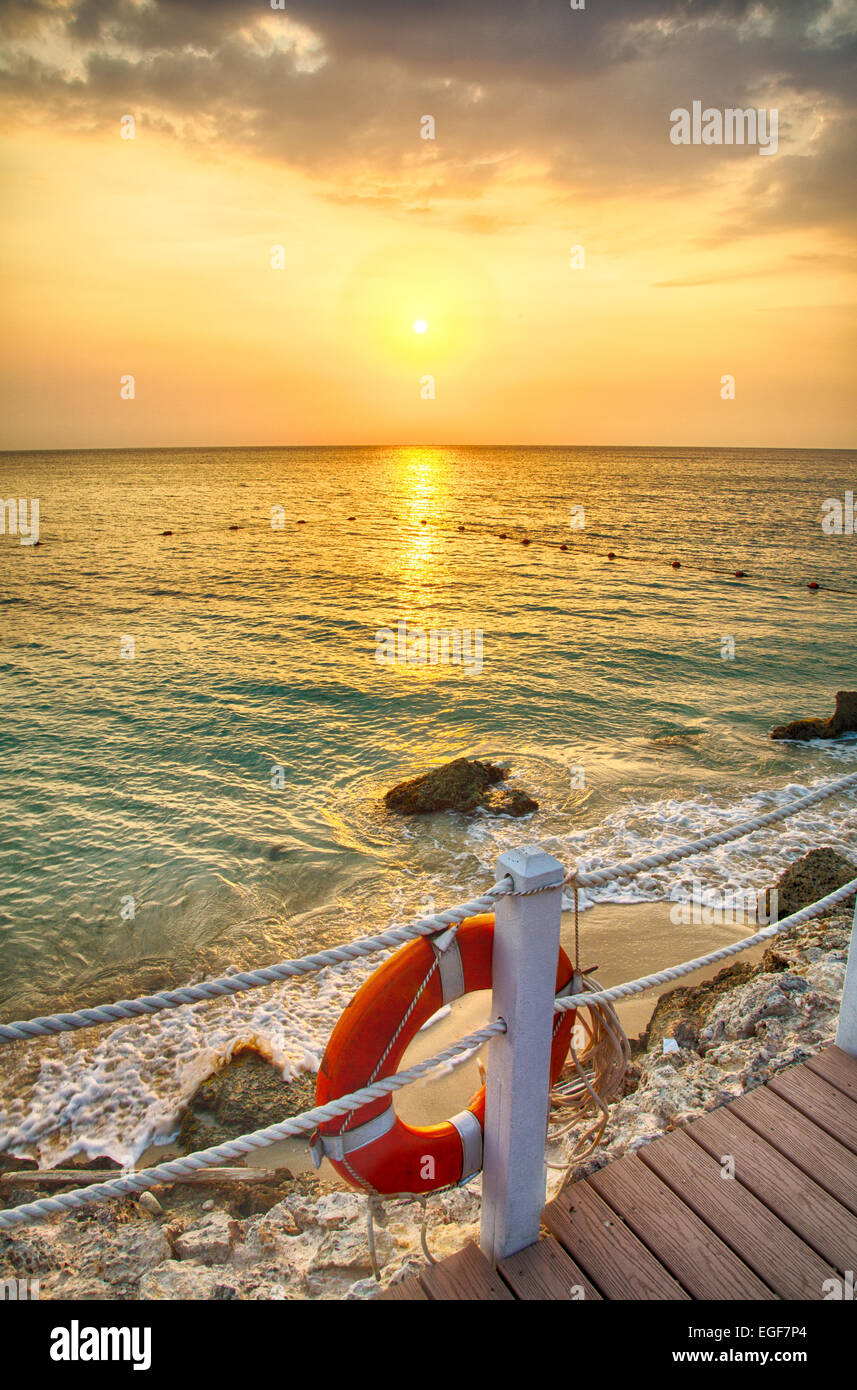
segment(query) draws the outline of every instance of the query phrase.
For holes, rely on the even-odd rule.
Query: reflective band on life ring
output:
[[[463,995],[492,988],[494,914],[481,914],[436,937],[415,939],[399,950],[364,983],[344,1011],[331,1036],[318,1075],[315,1103],[319,1106],[396,1072],[403,1054],[421,1027],[444,1005]],[[356,1187],[381,1193],[426,1192],[459,1183],[481,1170],[486,1091],[483,1085],[463,1112],[440,1124],[421,1127],[409,1125],[395,1113],[391,1096],[384,1096],[345,1116],[322,1123],[312,1143],[315,1162],[326,1155],[341,1176]],[[551,1085],[557,1080],[569,1048],[576,1015],[572,1011],[556,1016],[551,1051]],[[560,949],[556,981],[557,993],[568,991],[574,972],[568,956]]]

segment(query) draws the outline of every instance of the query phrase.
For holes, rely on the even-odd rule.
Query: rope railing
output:
[[[382,933],[334,948],[252,971],[238,973],[178,989],[67,1013],[56,1014],[0,1025],[0,1043],[25,1040],[151,1014],[179,1006],[228,996],[284,980],[343,965],[422,936],[434,935],[480,912],[491,910],[498,898],[511,891],[511,879],[504,878],[492,885],[485,894],[443,912],[417,919],[406,926],[390,928]]]
[[[197,1152],[130,1174],[58,1195],[0,1211],[0,1230],[36,1221],[48,1216],[82,1208],[118,1197],[132,1196],[164,1183],[184,1179],[199,1171],[272,1145],[285,1139],[312,1132],[322,1123],[344,1115],[421,1079],[440,1065],[477,1049],[492,1038],[506,1031],[506,1023],[500,1019],[458,1040],[434,1056],[358,1090],[278,1123]]]
[[[572,994],[556,1000],[553,1012],[560,1013],[576,1007],[627,998],[650,988],[674,981],[696,970],[718,962],[824,913],[857,894],[857,877],[830,894],[750,936],[702,956],[656,973],[600,991]]]
[[[360,1089],[278,1123],[197,1152],[143,1170],[65,1193],[0,1211],[0,1231],[120,1197],[132,1196],[168,1182],[179,1181],[207,1168],[214,1167],[292,1137],[313,1132],[321,1123],[347,1114],[411,1084],[452,1059],[477,1050],[490,1039],[507,1031],[504,1019],[499,1019],[460,1039],[432,1057]],[[744,939],[680,965],[604,990],[569,995],[554,1001],[555,1014],[575,1008],[614,1001],[672,981],[772,937],[830,910],[857,893],[857,877],[810,905]]]
[[[476,1050],[491,1038],[508,1031],[502,1017],[463,1038],[427,1060],[274,1125],[153,1167],[0,1212],[0,1230],[123,1196],[131,1196],[167,1182],[177,1181],[285,1139],[314,1131],[321,1123],[348,1114],[420,1079],[444,1063]],[[542,892],[540,887],[516,890],[511,876],[505,876],[477,899],[369,938],[272,967],[136,1000],[4,1026],[0,1031],[0,1041],[18,1040],[155,1012],[182,1004],[229,995],[285,978],[346,963],[417,937],[437,934],[490,907],[506,894]],[[666,983],[740,952],[830,910],[857,893],[857,877],[816,902],[746,938],[682,964],[603,990],[589,990],[554,1000],[554,1013],[609,1003]],[[578,887],[589,882],[623,878],[694,853],[780,819],[856,783],[857,772],[795,800],[790,805],[673,850],[603,871],[570,874],[565,881]]]
[[[406,925],[344,945],[249,972],[241,972],[181,988],[66,1013],[59,1013],[0,1025],[0,1044],[27,1040],[147,1015],[168,1009],[232,995],[287,979],[341,966],[421,936],[434,935],[474,914],[491,909],[498,898],[513,891],[510,879],[506,877],[493,884],[485,894],[443,912],[420,918]],[[577,888],[625,881],[651,869],[664,866],[726,843],[792,815],[826,798],[857,786],[857,771],[814,790],[780,808],[675,848],[603,869],[570,871],[564,884]]]
[[[565,880],[567,884],[580,887],[601,886],[625,880],[652,869],[666,866],[711,848],[719,847],[754,831],[776,823],[809,807],[830,796],[857,786],[857,771],[821,787],[790,802],[785,806],[749,819],[723,830],[673,848],[600,870],[571,871]]]

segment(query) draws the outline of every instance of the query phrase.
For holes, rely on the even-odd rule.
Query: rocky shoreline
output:
[[[479,1236],[479,1183],[431,1197],[425,1202],[401,1200],[388,1204],[376,1219],[374,1240],[381,1281],[373,1277],[367,1237],[367,1203],[363,1196],[281,1170],[276,1177],[251,1184],[163,1188],[153,1200],[115,1202],[0,1235],[0,1278],[38,1278],[41,1298],[84,1300],[163,1299],[369,1299],[391,1282],[415,1272],[425,1262],[420,1235],[424,1214],[428,1247],[440,1259]],[[853,915],[849,907],[776,938],[759,963],[737,962],[699,986],[677,989],[661,997],[644,1036],[635,1043],[624,1096],[613,1105],[602,1145],[573,1171],[577,1178],[755,1087],[781,1068],[800,1062],[834,1040]],[[564,1164],[577,1136],[591,1121],[584,1120],[561,1141],[548,1147],[550,1162]],[[12,1205],[43,1195],[38,1187],[3,1185],[3,1204]],[[549,1197],[560,1181],[559,1171],[550,1169]]]

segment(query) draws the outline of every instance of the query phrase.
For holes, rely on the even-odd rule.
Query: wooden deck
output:
[[[545,1233],[539,1242],[492,1267],[474,1244],[383,1292],[384,1300],[595,1300],[824,1299],[823,1283],[857,1269],[857,1060],[833,1046],[805,1063],[782,1071],[764,1085],[573,1184],[544,1210]],[[733,1157],[735,1178],[724,1178],[721,1157]]]

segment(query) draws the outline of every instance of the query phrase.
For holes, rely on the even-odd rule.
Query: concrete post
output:
[[[508,1032],[491,1040],[487,1049],[487,1084],[481,1231],[481,1249],[493,1263],[536,1242],[545,1198],[545,1144],[550,1092],[550,1053],[554,1020],[553,1007],[560,935],[563,865],[536,847],[506,852],[498,859],[498,878],[507,873],[513,877],[515,893],[499,898],[495,911],[492,1018],[503,1017]],[[544,890],[529,896],[514,895],[536,887]]]
[[[857,903],[855,908],[846,973],[840,1009],[838,1027],[835,1041],[837,1046],[857,1059]]]

